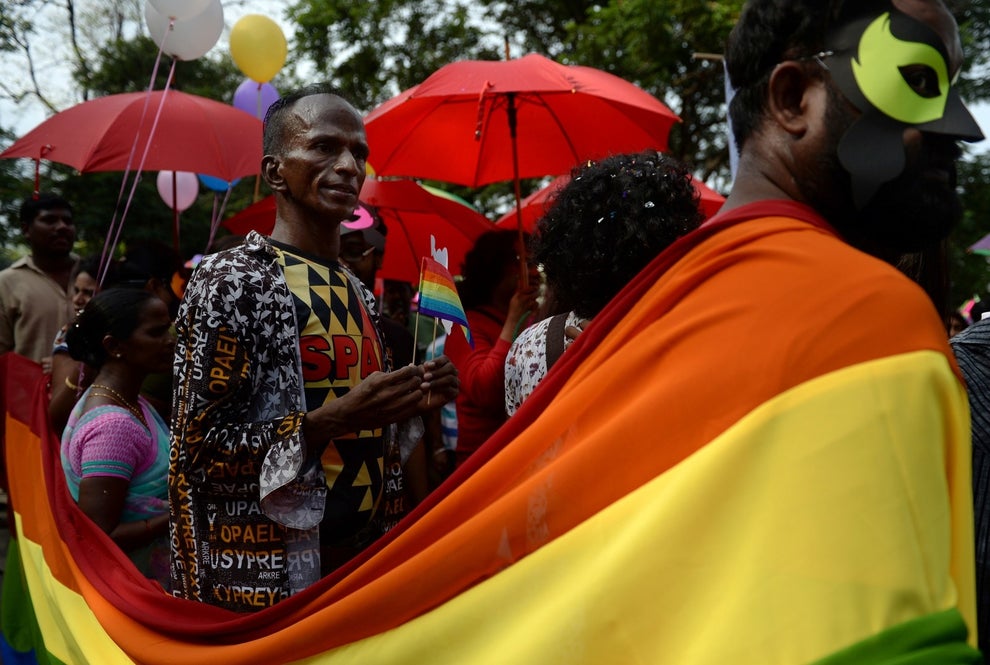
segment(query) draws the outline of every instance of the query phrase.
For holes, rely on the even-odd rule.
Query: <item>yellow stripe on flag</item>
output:
[[[66,664],[111,663],[133,663],[108,635],[80,593],[60,582],[46,561],[42,545],[32,540],[31,531],[25,529],[22,515],[15,502],[14,520],[23,570],[40,631],[45,641],[45,651]],[[8,440],[31,441],[37,445],[20,447],[20,462],[31,464],[30,468],[40,470],[40,441],[25,423],[8,416],[5,421]],[[44,524],[33,524],[33,531],[47,534],[48,547],[59,547],[60,542],[49,517]],[[39,478],[19,476],[16,472],[10,479],[12,485],[43,482]],[[83,576],[69,556],[64,558],[73,571],[72,578],[78,580]],[[46,510],[36,510],[34,516],[39,520],[51,514]],[[44,500],[44,493],[35,493],[34,500]],[[18,496],[27,500],[29,493],[18,491]],[[7,574],[17,574],[16,570]]]
[[[15,513],[24,572],[28,588],[31,594],[38,623],[47,652],[64,663],[85,665],[94,663],[111,664],[132,662],[108,635],[81,595],[58,582],[46,564],[41,546],[22,536],[21,516]]]
[[[523,559],[431,611],[394,629],[299,663],[486,664],[673,663],[755,665],[810,662],[906,621],[959,605],[974,635],[973,572],[969,557],[971,507],[965,497],[969,471],[969,458],[945,449],[944,441],[959,440],[968,423],[958,381],[941,353],[923,351],[854,366],[803,384],[762,405],[694,455]],[[945,485],[949,479],[960,489],[950,505]],[[534,490],[530,501],[536,511],[541,497]],[[949,423],[944,431],[932,428],[938,422]],[[512,492],[531,491],[530,483]]]

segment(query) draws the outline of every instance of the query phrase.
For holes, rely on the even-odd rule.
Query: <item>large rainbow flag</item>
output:
[[[65,488],[54,438],[46,428],[40,368],[16,355],[3,356],[6,460],[16,531],[3,587],[2,628],[10,650],[55,663],[165,663],[586,664],[664,663],[699,665],[973,663],[973,566],[966,399],[937,318],[918,289],[878,262],[853,253],[819,225],[783,216],[737,224],[729,217],[683,239],[653,263],[579,338],[518,413],[414,513],[359,558],[304,592],[258,614],[242,615],[166,596],[149,581],[75,508]]]

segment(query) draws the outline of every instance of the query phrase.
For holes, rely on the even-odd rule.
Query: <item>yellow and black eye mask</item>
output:
[[[980,141],[983,136],[977,124],[962,102],[950,76],[948,52],[937,33],[925,24],[889,6],[884,12],[855,20],[832,32],[827,39],[828,68],[842,93],[862,114],[841,139],[838,149],[840,163],[852,176],[856,207],[865,205],[880,186],[901,174],[906,162],[902,134],[905,127],[914,127],[925,132],[948,135],[962,141]]]

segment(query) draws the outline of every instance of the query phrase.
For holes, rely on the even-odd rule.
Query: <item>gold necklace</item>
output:
[[[135,405],[114,389],[103,384],[97,384],[95,383],[90,386],[92,395],[108,397],[117,402],[126,408],[137,417],[139,421],[146,425],[143,414],[139,407]],[[99,392],[93,392],[93,389],[97,390]]]

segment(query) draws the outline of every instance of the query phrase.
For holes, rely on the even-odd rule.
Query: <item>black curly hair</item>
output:
[[[66,332],[66,342],[70,356],[74,359],[98,369],[106,362],[108,356],[103,344],[104,337],[109,335],[118,340],[125,340],[129,338],[140,323],[141,313],[146,303],[159,297],[143,289],[122,287],[124,288],[110,288],[99,292],[90,300]]]
[[[569,182],[559,193],[545,215],[538,221],[531,247],[532,258],[542,265],[558,311],[573,311],[584,319],[594,316],[650,261],[676,239],[698,227],[704,218],[699,208],[699,196],[691,181],[691,175],[685,166],[672,158],[653,151],[618,155],[574,169]]]

